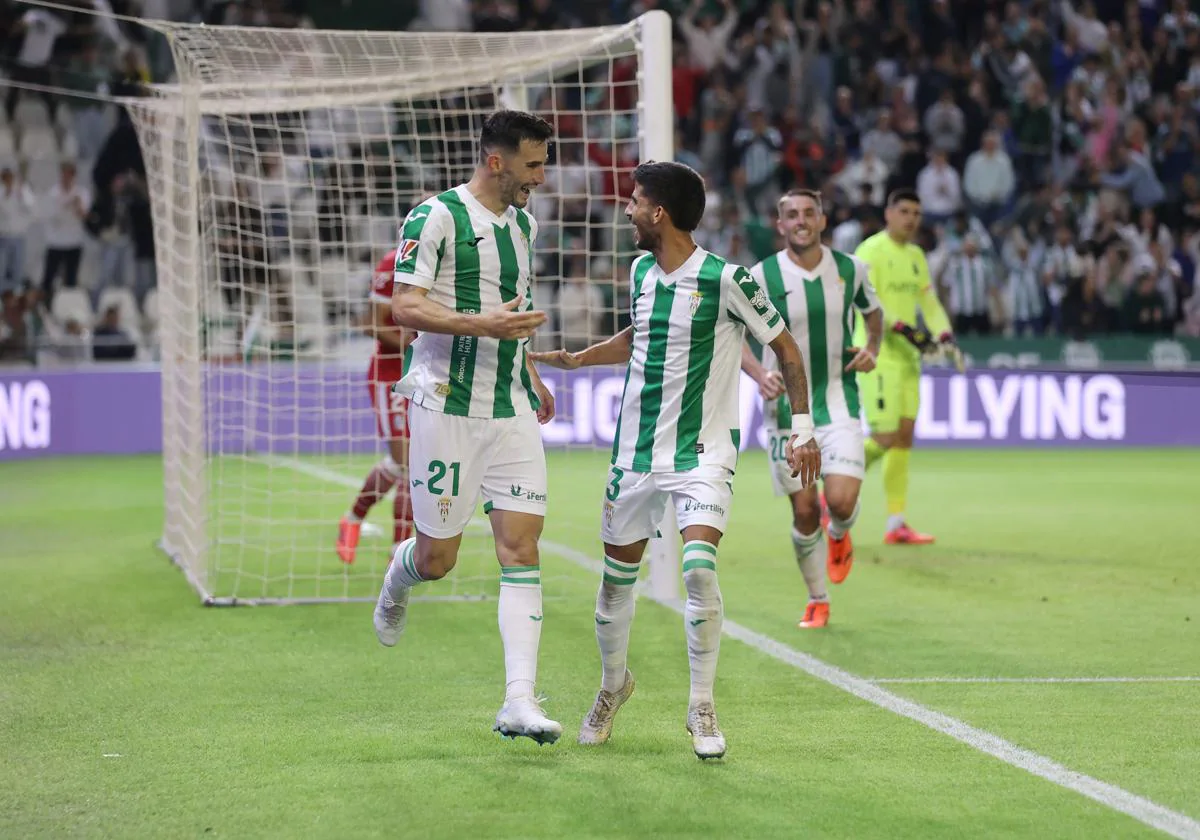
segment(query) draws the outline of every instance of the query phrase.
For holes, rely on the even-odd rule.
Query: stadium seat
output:
[[[59,181],[59,162],[53,158],[24,156],[26,161],[26,182],[35,193],[41,195],[45,193]]]
[[[50,128],[52,124],[46,103],[39,97],[26,93],[20,97],[14,113],[14,122],[25,130],[40,128]]]
[[[85,290],[78,288],[64,288],[57,291],[54,296],[50,312],[63,327],[70,320],[75,320],[86,328],[90,328],[94,321],[94,314],[89,296]]]

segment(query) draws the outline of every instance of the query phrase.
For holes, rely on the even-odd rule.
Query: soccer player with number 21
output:
[[[606,558],[594,616],[602,661],[602,686],[579,731],[580,744],[602,744],[609,738],[616,712],[634,691],[634,678],[625,665],[635,602],[633,588],[648,540],[655,535],[668,503],[673,503],[684,543],[682,569],[687,594],[685,624],[691,679],[686,725],[700,759],[722,757],[727,749],[714,712],[713,691],[724,609],[717,580],[717,551],[728,520],[740,433],[738,391],[742,343],[746,329],[776,353],[794,413],[786,454],[793,475],[809,486],[820,476],[820,452],[815,441],[802,355],[778,312],[744,267],[735,266],[697,246],[692,237],[705,209],[705,184],[696,171],[675,162],[652,162],[639,165],[633,175],[635,189],[625,211],[635,229],[635,246],[649,252],[636,259],[631,268],[632,325],[610,339],[574,354],[565,350],[530,354],[536,362],[567,370],[594,365],[628,364],[600,528]]]
[[[552,420],[555,403],[525,353],[528,339],[547,318],[530,301],[536,223],[524,209],[533,190],[543,182],[552,127],[534,114],[501,110],[484,120],[480,143],[480,160],[472,180],[414,207],[404,222],[396,260],[392,310],[397,324],[420,333],[411,346],[412,356],[396,389],[409,399],[411,497],[416,535],[396,548],[374,611],[374,627],[382,645],[394,646],[405,628],[410,591],[422,582],[442,578],[454,567],[464,530],[481,495],[491,522],[500,569],[499,622],[506,669],[505,700],[493,728],[507,737],[526,736],[539,743],[554,743],[563,727],[546,716],[534,693],[543,614],[538,549],[547,501],[545,457],[538,423]]]

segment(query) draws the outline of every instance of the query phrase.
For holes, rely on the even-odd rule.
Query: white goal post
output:
[[[209,605],[373,600],[390,553],[390,501],[375,506],[383,534],[346,567],[332,550],[336,528],[372,463],[383,454],[366,383],[372,266],[397,244],[397,226],[412,205],[470,178],[481,119],[500,106],[532,110],[555,122],[557,130],[548,180],[530,207],[539,221],[537,303],[553,317],[539,347],[609,336],[627,310],[627,272],[634,250],[622,212],[627,175],[639,160],[674,158],[670,17],[656,10],[622,26],[508,34],[355,32],[210,26],[144,21],[169,41],[177,70],[174,83],[154,86],[149,97],[127,102],[143,151],[154,216],[162,368],[165,508],[162,546]],[[430,597],[485,597],[495,571],[488,538],[469,531],[463,554],[481,559],[430,590]],[[650,584],[659,597],[677,597],[679,569],[673,521],[652,549]],[[576,546],[598,554],[598,499],[555,499],[551,519],[569,505],[587,512]],[[569,446],[596,448],[605,443],[561,402]],[[595,391],[608,388],[613,372],[595,372]]]

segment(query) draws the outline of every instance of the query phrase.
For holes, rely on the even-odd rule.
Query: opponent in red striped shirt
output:
[[[380,436],[388,443],[388,454],[372,468],[350,512],[340,521],[336,551],[344,563],[353,563],[363,521],[371,507],[384,497],[394,485],[394,543],[398,544],[412,535],[412,512],[408,473],[408,440],[407,399],[391,391],[391,386],[402,378],[404,354],[416,333],[396,326],[391,313],[391,305],[396,254],[393,249],[375,267],[370,300],[371,323],[368,327],[378,342],[368,370],[368,386]]]

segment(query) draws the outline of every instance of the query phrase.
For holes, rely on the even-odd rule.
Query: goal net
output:
[[[654,11],[624,26],[510,34],[352,32],[204,26],[151,22],[172,44],[178,79],[129,105],[145,158],[155,223],[164,416],[165,521],[162,545],[209,604],[373,600],[392,551],[392,500],[383,499],[372,509],[354,565],[343,565],[333,549],[339,520],[349,509],[372,465],[384,455],[367,384],[373,266],[397,244],[398,225],[412,206],[471,177],[482,119],[501,106],[536,111],[557,127],[546,182],[530,205],[538,221],[536,304],[552,314],[536,345],[578,347],[621,328],[628,309],[628,268],[635,251],[622,212],[639,159],[671,159],[673,148],[670,78],[670,20]],[[546,430],[552,497],[546,535],[594,556],[603,478],[617,373],[599,370],[584,377],[552,377],[561,416]],[[496,567],[489,529],[482,519],[469,527],[455,573],[424,591],[425,597],[486,597],[496,591]],[[549,596],[555,593],[550,559],[542,563]]]

